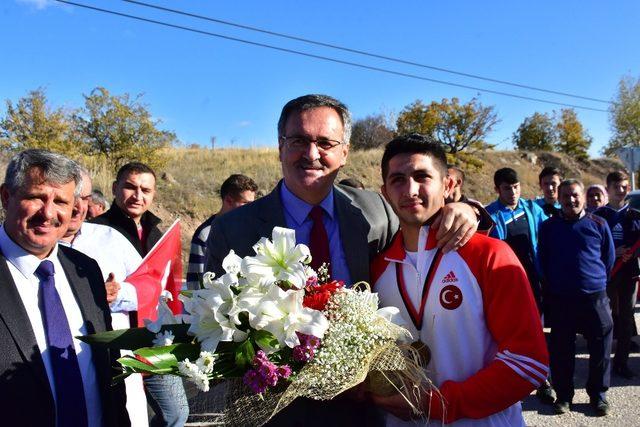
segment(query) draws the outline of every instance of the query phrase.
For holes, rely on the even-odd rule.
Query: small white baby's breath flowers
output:
[[[354,372],[358,372],[364,360],[371,352],[375,348],[388,343],[394,343],[399,337],[400,328],[396,328],[390,325],[388,313],[384,312],[378,312],[378,295],[367,291],[357,291],[349,289],[344,289],[334,294],[326,306],[326,311],[330,324],[317,355],[310,363],[310,369],[301,372],[300,380],[307,384],[314,384],[316,390],[329,391],[335,388],[337,383],[350,381]]]

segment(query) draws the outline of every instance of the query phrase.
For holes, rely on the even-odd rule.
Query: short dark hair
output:
[[[137,174],[148,173],[153,175],[154,179],[157,179],[154,170],[149,166],[143,163],[139,162],[131,162],[122,166],[118,171],[116,175],[116,182],[120,182],[122,178],[131,174]]]
[[[351,115],[346,105],[334,98],[327,95],[317,94],[309,94],[294,99],[290,101],[283,107],[278,123],[278,139],[283,138],[285,131],[286,123],[289,117],[293,113],[297,113],[316,108],[327,107],[334,109],[340,117],[343,125],[343,143],[349,144],[351,134],[352,120]]]
[[[607,175],[606,180],[606,184],[608,188],[612,183],[624,181],[629,179],[629,176],[625,173],[627,172],[622,171],[617,171],[611,172]]]
[[[506,167],[508,168],[502,168],[497,170],[494,174],[494,186],[499,187],[502,183],[506,183],[512,185],[520,182],[517,172],[514,169]]]
[[[558,187],[558,195],[564,187],[568,187],[572,185],[578,185],[583,191],[584,189],[584,185],[580,180],[576,179],[567,179],[562,181]]]
[[[241,174],[232,174],[223,182],[220,188],[220,196],[222,200],[228,195],[236,199],[242,192],[247,191],[257,192],[258,188],[257,184],[249,177]]]
[[[562,174],[560,170],[556,167],[552,166],[548,166],[543,168],[539,174],[538,179],[539,184],[543,178],[549,176],[558,175],[561,181],[562,181]]]
[[[459,167],[455,165],[451,164],[447,165],[447,170],[452,169],[459,173],[462,179],[463,184],[466,178],[465,173],[460,167]]]
[[[385,147],[381,163],[381,169],[383,182],[385,181],[389,171],[389,163],[391,159],[397,155],[406,153],[411,154],[423,154],[431,157],[435,166],[443,177],[447,177],[447,166],[446,153],[443,145],[429,137],[421,134],[413,133],[411,134],[399,136],[390,141]]]

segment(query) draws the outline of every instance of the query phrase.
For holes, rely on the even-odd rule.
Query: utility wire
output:
[[[541,92],[569,97],[607,104],[611,102],[601,99],[548,89],[482,76],[475,74],[462,72],[449,69],[383,55],[372,52],[347,47],[304,38],[297,36],[272,31],[220,19],[169,8],[134,0],[121,0],[125,2],[172,13],[195,18],[234,27],[310,44],[334,49],[389,61],[466,77]]]
[[[67,0],[55,0],[58,2],[117,16],[123,17],[167,27],[215,37],[255,46],[261,47],[302,56],[374,71],[399,76],[472,90],[537,102],[572,108],[601,112],[608,112],[607,110],[578,105],[559,102],[488,89],[439,80],[413,74],[391,70],[333,58],[276,46],[247,40],[211,32],[142,17],[79,3]]]

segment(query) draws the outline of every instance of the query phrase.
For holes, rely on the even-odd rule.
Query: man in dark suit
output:
[[[398,227],[397,218],[380,194],[333,184],[348,156],[352,117],[344,103],[325,95],[306,95],[290,101],[284,106],[278,124],[279,156],[282,167],[283,179],[269,195],[219,217],[213,223],[207,246],[207,262],[205,270],[215,272],[218,276],[224,273],[221,262],[232,248],[238,256],[254,255],[252,247],[261,237],[270,237],[275,226],[295,229],[297,242],[310,246],[313,267],[328,261],[334,279],[344,280],[347,285],[369,279],[370,260],[389,243]],[[277,425],[375,425],[384,422],[370,406],[337,400],[320,405],[297,401],[271,421]],[[470,206],[463,204],[451,204],[444,208],[438,235],[446,250],[451,250],[466,242],[475,232],[477,223],[475,213]]]
[[[111,320],[102,273],[94,260],[72,249],[60,246],[56,243],[65,233],[70,220],[74,202],[74,194],[81,181],[80,169],[76,163],[60,155],[42,150],[26,150],[13,157],[7,168],[5,181],[0,188],[0,195],[6,215],[0,234],[0,391],[2,406],[2,422],[8,425],[43,426],[107,426],[128,425],[123,388],[110,386],[115,358],[108,350],[90,347],[73,337],[111,329]]]

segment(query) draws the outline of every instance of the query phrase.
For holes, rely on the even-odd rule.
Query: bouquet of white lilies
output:
[[[223,406],[225,421],[232,424],[261,425],[299,396],[326,400],[364,381],[371,371],[390,372],[421,373],[421,369],[400,345],[410,340],[409,332],[397,324],[399,310],[393,307],[378,309],[378,297],[363,283],[348,289],[340,281],[330,281],[325,267],[316,272],[308,265],[311,258],[308,247],[296,243],[294,230],[275,227],[271,239],[263,238],[253,246],[256,255],[240,258],[232,250],[223,261],[224,275],[218,278],[211,273],[204,274],[202,290],[184,291],[181,296],[186,314],[174,317],[163,300],[160,304],[156,322],[146,322],[146,328],[116,331],[83,337],[88,342],[133,350],[133,356],[126,356],[119,359],[123,372],[120,377],[139,372],[160,375],[178,375],[193,381],[201,391],[208,391],[211,381],[227,380],[226,400]]]

